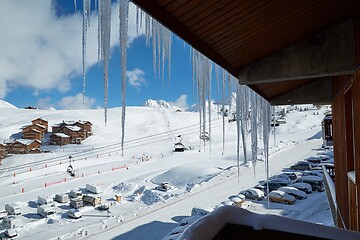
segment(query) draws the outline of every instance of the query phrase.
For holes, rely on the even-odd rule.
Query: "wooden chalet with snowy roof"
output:
[[[7,144],[7,149],[9,153],[16,154],[20,154],[35,153],[40,152],[41,143],[39,140],[25,139],[18,139],[11,143]]]
[[[45,135],[46,132],[47,134],[48,128],[48,122],[45,120],[41,118],[36,118],[38,119],[32,120],[32,125],[27,125],[22,128],[22,138],[24,139],[43,140]]]
[[[6,157],[7,155],[7,149],[5,144],[0,143],[0,159],[2,159]]]
[[[36,118],[38,119],[32,120],[32,125],[39,125],[43,127],[44,127],[45,131],[46,134],[48,131],[48,121],[45,120],[41,118]]]
[[[64,145],[70,143],[79,144],[81,143],[81,141],[88,137],[92,135],[92,126],[91,122],[87,121],[83,121],[79,120],[80,121],[64,121],[58,124],[56,124],[52,125],[52,130],[53,134],[57,133],[61,133],[65,135],[51,135],[51,139],[50,140],[51,144],[58,145]],[[69,137],[69,143],[68,141],[67,137]]]
[[[52,145],[60,145],[60,146],[64,145],[69,144],[71,143],[70,138],[70,136],[63,133],[52,133],[54,134],[50,135],[50,140],[49,144]]]
[[[25,139],[26,139],[43,140],[44,138],[44,132],[42,131],[37,130],[37,129],[31,127],[31,126],[28,128],[23,129],[22,134],[22,138]]]

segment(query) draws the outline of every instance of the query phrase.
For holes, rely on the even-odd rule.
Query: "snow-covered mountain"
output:
[[[171,103],[164,100],[156,100],[150,99],[146,101],[145,102],[144,106],[158,109],[178,109],[180,108]]]
[[[9,108],[16,109],[17,107],[10,103],[6,101],[0,99],[0,109],[5,108]]]

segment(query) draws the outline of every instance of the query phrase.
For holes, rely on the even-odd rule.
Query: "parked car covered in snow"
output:
[[[37,212],[41,217],[46,218],[55,214],[56,213],[56,209],[55,209],[54,205],[50,204],[46,204],[42,205],[38,205],[37,208]]]
[[[307,183],[311,185],[313,191],[324,191],[325,189],[323,179],[319,177],[315,176],[303,176],[299,178],[294,182],[302,182]]]
[[[83,196],[83,192],[82,191],[78,189],[79,190],[74,189],[69,192],[69,197],[72,198],[76,198],[81,197]]]
[[[17,231],[15,229],[9,228],[11,229],[6,229],[4,233],[4,235],[8,238],[13,238],[17,236],[18,236]]]
[[[81,218],[82,216],[81,212],[77,209],[69,209],[67,212],[68,217],[75,219]]]
[[[246,198],[254,200],[258,200],[259,201],[263,199],[264,197],[264,192],[259,189],[255,188],[248,188],[250,189],[246,189],[240,192],[240,194],[244,195]]]
[[[261,182],[261,183],[253,187],[259,189],[263,191],[266,196],[267,192],[272,192],[270,191],[276,190],[280,187],[283,186],[283,185],[277,182],[273,182],[269,181],[269,191],[267,191],[267,183],[264,181]]]
[[[295,197],[292,196],[285,192],[277,190],[275,190],[269,193],[269,198],[271,202],[276,202],[286,204],[294,204],[296,200]]]
[[[308,194],[310,194],[312,192],[312,188],[310,184],[303,182],[295,182],[297,183],[290,184],[289,187],[294,187]]]
[[[294,180],[298,178],[298,175],[294,172],[284,172],[278,175],[285,175],[289,177],[291,179],[289,180]]]
[[[321,178],[323,178],[323,174],[321,170],[313,170],[311,171],[304,171],[302,174],[302,176],[315,176]]]
[[[291,170],[303,170],[301,171],[307,170],[311,170],[312,168],[312,166],[310,162],[300,161],[291,166],[290,167]]]
[[[281,187],[277,190],[282,191],[288,193],[288,194],[293,196],[297,199],[299,199],[297,200],[305,199],[307,198],[306,193],[294,187],[291,187],[287,186],[285,187]]]
[[[162,183],[161,183],[155,188],[156,190],[165,191],[165,192],[171,189],[171,187],[168,182],[164,182]]]

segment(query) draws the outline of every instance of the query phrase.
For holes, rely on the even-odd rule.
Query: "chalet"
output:
[[[48,121],[45,120],[41,118],[36,118],[38,119],[32,120],[32,125],[40,125],[44,127],[45,129],[45,133],[49,132],[48,131]]]
[[[0,143],[0,159],[2,159],[6,157],[7,155],[7,149],[5,144]]]
[[[52,133],[54,134],[50,135],[50,144],[53,145],[61,145],[59,146],[65,145],[70,143],[70,136],[67,135],[63,133]]]
[[[73,125],[80,127],[84,133],[85,137],[86,138],[92,135],[92,126],[91,122],[87,121],[82,121],[80,120],[74,123],[76,124]]]
[[[59,133],[62,133],[68,135],[70,138],[70,142],[73,143],[79,144],[84,138],[85,140],[85,134],[80,127],[76,126],[64,126],[59,129]]]
[[[26,130],[23,130],[22,134],[22,138],[25,139],[42,140],[44,139],[44,132],[42,132],[36,129],[26,128]]]
[[[19,140],[15,140],[11,145],[10,143],[7,147],[9,153],[18,154],[25,154],[30,153],[36,151],[36,149],[40,149],[41,145],[41,143],[39,140],[21,139],[17,139]]]
[[[85,136],[89,136],[92,135],[92,123],[88,121],[84,121],[81,120],[77,121],[64,121],[58,124],[54,124],[52,127],[52,133],[59,132],[59,129],[66,126],[75,126],[80,127],[82,131],[86,133]]]

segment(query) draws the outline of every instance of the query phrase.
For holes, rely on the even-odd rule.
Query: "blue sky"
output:
[[[94,11],[91,17],[91,26],[88,33],[87,46],[87,64],[86,99],[85,106],[82,106],[82,48],[81,44],[82,24],[81,1],[77,1],[77,10],[75,14],[73,0],[56,1],[55,11],[51,11],[50,1],[36,0],[29,1],[25,0],[14,1],[10,0],[3,0],[0,12],[0,29],[2,37],[0,43],[0,98],[19,107],[36,106],[43,108],[53,107],[57,109],[102,108],[104,104],[103,70],[102,65],[97,63],[97,17]],[[169,81],[167,71],[165,74],[164,85],[161,78],[155,78],[153,70],[152,46],[146,47],[143,30],[137,36],[135,28],[135,7],[131,6],[129,14],[129,42],[127,62],[128,79],[127,86],[127,106],[142,106],[146,100],[150,99],[164,100],[172,102],[179,101],[182,106],[195,103],[195,96],[193,95],[190,50],[184,42],[174,35],[172,41],[171,75]],[[118,39],[118,30],[117,3],[114,1],[112,15],[112,51],[109,70],[109,107],[121,107],[121,72]]]

